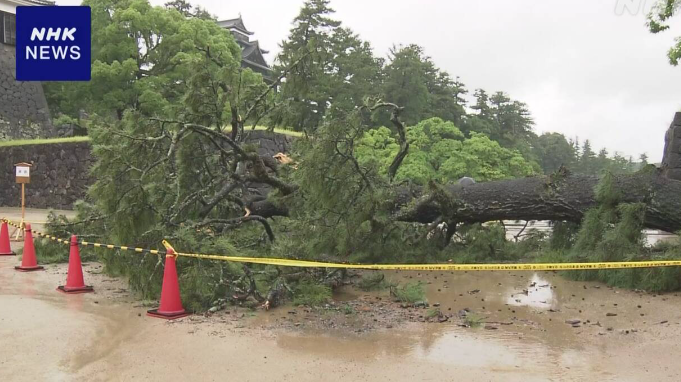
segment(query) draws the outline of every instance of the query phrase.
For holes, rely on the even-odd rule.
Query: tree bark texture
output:
[[[595,189],[599,181],[598,177],[569,174],[557,179],[551,176],[532,177],[481,183],[468,186],[450,185],[446,187],[455,208],[448,207],[445,211],[434,197],[421,188],[413,189],[401,188],[397,190],[394,214],[394,218],[399,221],[421,223],[425,224],[434,222],[443,217],[451,221],[470,223],[503,220],[560,220],[580,222],[586,212],[597,205]],[[624,203],[646,203],[647,207],[644,225],[648,228],[672,232],[681,231],[681,181],[666,178],[658,170],[654,172],[615,176],[614,187],[621,195],[620,201]],[[249,205],[253,213],[264,217],[287,216],[289,212],[287,207],[282,204],[276,205],[268,200],[262,200]]]
[[[414,195],[403,190],[398,197],[398,210],[394,213],[397,220],[409,222],[430,223],[444,215],[459,222],[473,223],[500,220],[560,220],[580,222],[587,210],[598,205],[595,192],[599,179],[596,177],[567,174],[563,177],[555,178],[551,176],[534,177],[474,184],[466,187],[452,185],[447,187],[455,210],[443,211],[436,199],[429,195],[421,196],[414,200]],[[614,180],[614,189],[621,194],[620,201],[624,203],[646,203],[645,227],[672,232],[681,231],[681,181],[668,179],[659,172],[655,172],[616,176]]]

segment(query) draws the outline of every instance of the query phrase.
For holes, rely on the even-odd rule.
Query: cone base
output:
[[[152,310],[148,310],[147,313],[148,316],[153,317],[171,320],[180,318],[185,317],[190,315],[192,314],[185,311],[184,310],[180,312],[166,313],[159,312],[158,308]]]
[[[15,270],[23,272],[28,272],[35,271],[44,270],[44,267],[42,266],[22,267],[24,266],[15,266]]]
[[[12,252],[9,252],[5,253],[0,253],[0,256],[16,256],[16,253]]]
[[[94,288],[91,286],[75,287],[58,286],[56,290],[63,293],[68,294],[75,294],[90,293],[94,292]]]

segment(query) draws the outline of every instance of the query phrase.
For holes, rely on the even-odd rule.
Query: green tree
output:
[[[608,157],[608,153],[607,149],[603,148],[599,152],[598,156],[594,159],[594,167],[592,171],[594,175],[598,174],[602,171],[608,169],[610,166],[610,158]]]
[[[632,156],[626,157],[617,152],[616,153],[611,160],[607,169],[614,174],[621,174],[634,172],[638,168],[638,164],[634,164]]]
[[[667,30],[670,28],[669,21],[674,15],[678,14],[681,4],[681,0],[657,0],[648,17],[648,27],[651,33],[659,33]],[[669,63],[677,67],[681,58],[681,37],[677,37],[675,43],[668,52]]]
[[[424,185],[431,181],[442,183],[453,182],[466,175],[480,181],[485,181],[526,176],[535,173],[532,165],[525,160],[519,152],[501,147],[498,143],[479,133],[473,133],[467,140],[461,131],[451,122],[436,118],[430,118],[408,128],[407,133],[410,149],[397,173],[396,180],[408,180],[418,184]],[[360,164],[377,166],[380,174],[387,174],[388,166],[400,147],[388,128],[382,127],[367,132],[361,140],[356,152]]]
[[[425,64],[426,75],[425,77],[429,95],[427,109],[431,116],[436,117],[459,124],[465,114],[465,101],[461,96],[466,93],[465,85],[457,79],[452,79],[448,73],[437,68],[431,60],[426,57]]]
[[[331,77],[332,89],[330,96],[330,112],[335,113],[346,113],[364,102],[365,98],[377,95],[380,89],[383,61],[384,60],[374,57],[371,45],[367,42],[362,40],[350,28],[337,28],[331,38],[333,53],[332,64],[327,66],[327,71]]]
[[[206,65],[206,60],[219,59],[230,68],[230,75],[239,70],[240,49],[228,32],[218,27],[212,19],[199,12],[201,17],[189,17],[171,6],[167,8],[153,7],[145,0],[87,0],[83,3],[92,9],[92,80],[88,83],[51,83],[47,85],[49,95],[61,94],[61,98],[51,97],[51,104],[57,104],[57,109],[75,117],[80,109],[107,118],[112,117],[121,121],[125,110],[132,108],[144,114],[177,114],[183,112],[177,105],[185,96],[189,81],[201,68],[190,65]],[[258,82],[255,75],[245,74],[247,81],[240,84],[246,93],[250,86]],[[224,121],[224,110],[217,110],[215,105],[204,105],[205,108],[212,108],[212,116]]]
[[[329,111],[347,111],[362,103],[362,98],[376,93],[380,79],[382,61],[374,57],[370,44],[363,41],[349,29],[341,27],[341,22],[330,18],[334,11],[330,8],[328,0],[310,0],[305,3],[298,16],[294,19],[293,26],[288,37],[281,45],[281,52],[277,57],[274,71],[276,76],[283,75],[283,71],[300,61],[298,65],[285,75],[286,79],[278,95],[279,106],[272,118],[272,124],[293,128],[298,131],[314,131],[321,123]]]
[[[581,157],[582,150],[581,149],[581,145],[579,141],[579,139],[578,137],[574,139],[575,140],[570,139],[570,143],[573,147],[577,158]]]
[[[204,9],[198,6],[194,6],[185,0],[173,0],[164,4],[166,8],[174,9],[180,12],[186,17],[190,18],[194,17],[206,20],[215,20],[216,18]]]
[[[471,108],[478,113],[466,116],[463,129],[466,133],[473,132],[483,133],[499,143],[504,147],[517,150],[539,170],[536,146],[538,137],[533,131],[534,123],[526,104],[512,99],[506,94],[502,92],[496,92],[490,97],[484,89],[477,89],[474,94],[476,101]]]
[[[595,166],[595,159],[596,157],[594,151],[592,150],[590,141],[588,139],[583,142],[581,155],[579,159],[579,168],[578,172],[588,174],[594,174],[598,171]]]
[[[508,95],[502,92],[496,92],[490,99],[490,105],[491,119],[495,122],[496,128],[494,134],[490,137],[506,147],[514,147],[518,148],[527,143],[530,139],[534,123],[527,107],[524,103],[510,99]]]
[[[648,155],[645,153],[641,153],[639,157],[640,162],[640,166],[643,167],[648,165]]]
[[[267,240],[275,238],[266,219],[243,215],[248,199],[246,182],[267,183],[284,194],[292,191],[289,185],[267,171],[265,163],[253,149],[239,143],[233,132],[243,130],[243,121],[261,112],[260,106],[271,90],[257,73],[241,68],[241,50],[230,33],[217,25],[213,20],[187,15],[171,7],[153,7],[146,1],[88,0],[93,16],[93,73],[91,82],[80,85],[77,90],[87,95],[83,109],[95,112],[89,131],[96,162],[91,170],[98,176],[88,193],[93,205],[81,204],[79,216],[96,221],[106,221],[106,225],[88,225],[88,232],[110,242],[158,248],[163,237],[171,239],[179,246],[193,247],[207,251],[232,251],[240,240],[260,241],[261,229],[249,238],[249,229],[244,229],[236,240],[227,240],[228,233],[247,222],[255,222],[264,228]],[[178,262],[180,277],[188,280],[183,289],[195,309],[203,308],[219,295],[224,296],[228,293],[220,280],[236,280],[245,274],[235,267],[184,260]],[[162,258],[132,256],[121,253],[104,259],[108,268],[128,275],[132,286],[148,297],[156,297],[160,284]],[[242,292],[249,290],[248,283],[237,287]],[[225,124],[232,124],[232,133],[225,131]]]
[[[570,169],[574,169],[576,162],[576,156],[575,147],[567,140],[563,134],[557,133],[545,133],[537,138],[535,152],[544,173],[551,173],[556,172],[562,165]]]
[[[492,115],[489,101],[489,97],[486,91],[482,89],[476,89],[474,93],[475,103],[471,107],[471,109],[476,111],[476,113],[467,115],[464,123],[462,129],[465,133],[474,132],[482,133],[488,136],[492,136],[498,133],[497,129],[492,119]]]
[[[477,111],[480,118],[484,120],[491,120],[493,116],[491,110],[489,97],[486,91],[482,89],[476,89],[474,95],[476,100],[475,104],[471,108]]]
[[[465,86],[458,78],[454,79],[446,72],[437,67],[433,61],[424,53],[423,48],[417,45],[412,44],[405,46],[392,48],[390,52],[389,61],[384,69],[383,98],[387,101],[403,106],[404,110],[401,115],[406,124],[414,124],[426,118],[437,117],[456,123],[460,123],[466,113],[464,107],[466,102],[462,96],[467,93]]]
[[[384,71],[383,95],[386,101],[394,103],[403,107],[402,117],[406,124],[414,124],[426,117],[428,113],[429,93],[425,59],[422,48],[416,45],[409,45],[401,48],[392,47],[390,51],[389,62]]]
[[[456,104],[462,107],[466,107],[467,101],[462,97],[468,93],[468,91],[465,86],[460,80],[460,77],[457,76],[452,84],[453,86],[453,93],[454,99]]]

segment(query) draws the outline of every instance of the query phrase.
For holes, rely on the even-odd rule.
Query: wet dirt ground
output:
[[[145,316],[148,307],[130,294],[126,281],[104,275],[100,263],[84,264],[86,282],[96,287],[94,294],[64,295],[54,289],[66,279],[66,264],[47,266],[44,272],[20,273],[12,269],[20,261],[15,257],[0,257],[0,381],[127,381],[132,380],[341,381],[681,381],[681,297],[676,294],[656,295],[610,288],[602,284],[568,281],[553,273],[509,272],[449,273],[435,272],[385,272],[386,278],[396,283],[423,281],[430,307],[405,307],[391,299],[388,291],[364,292],[348,286],[336,292],[333,301],[321,308],[285,306],[268,311],[229,307],[210,316],[196,315],[170,322]],[[441,314],[429,318],[436,308]],[[32,220],[41,218],[37,211]]]
[[[21,273],[13,271],[17,258],[0,257],[0,380],[85,381],[173,380],[304,381],[334,380],[437,381],[479,380],[492,381],[678,381],[681,377],[681,298],[677,295],[655,295],[612,289],[596,283],[570,282],[550,273],[387,273],[393,281],[420,279],[426,283],[429,302],[448,318],[445,322],[425,322],[428,308],[404,308],[392,301],[386,291],[367,293],[352,289],[343,290],[328,307],[317,309],[286,306],[267,311],[228,308],[209,317],[198,315],[170,322],[145,316],[146,308],[129,294],[125,282],[103,275],[98,263],[85,264],[86,282],[95,285],[95,294],[63,295],[54,289],[65,280],[66,265],[48,265],[45,272]],[[461,310],[481,321],[479,327],[462,327]]]

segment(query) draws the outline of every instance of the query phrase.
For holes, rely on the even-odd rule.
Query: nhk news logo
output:
[[[91,12],[89,7],[83,6],[18,6],[16,20],[16,78],[20,81],[89,81],[91,77]]]

